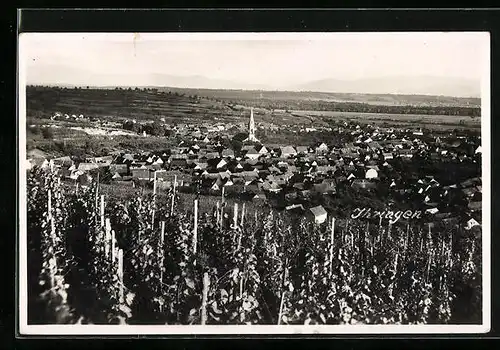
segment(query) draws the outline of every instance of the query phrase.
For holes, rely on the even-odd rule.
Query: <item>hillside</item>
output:
[[[466,99],[430,96],[337,94],[333,93],[223,90],[163,88],[78,88],[44,87],[27,86],[27,117],[48,117],[56,112],[108,118],[118,121],[127,119],[148,120],[157,120],[163,117],[166,122],[199,122],[200,118],[204,121],[246,122],[248,115],[247,107],[256,107],[256,119],[265,115],[266,121],[275,123],[292,118],[293,111],[351,112],[389,114],[409,114],[467,116],[478,116],[480,112],[478,99]],[[311,123],[310,118],[302,118],[294,113],[294,123]]]

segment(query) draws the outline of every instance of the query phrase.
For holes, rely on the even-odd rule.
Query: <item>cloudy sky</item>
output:
[[[482,33],[377,33],[291,34],[135,34],[131,33],[113,34],[55,34],[23,34],[19,42],[28,84],[55,84],[60,83],[80,85],[155,85],[162,76],[195,76],[235,83],[243,88],[250,84],[279,89],[322,79],[354,80],[364,78],[403,77],[418,77],[427,76],[451,78],[460,78],[479,81],[484,68],[484,44],[490,39]]]

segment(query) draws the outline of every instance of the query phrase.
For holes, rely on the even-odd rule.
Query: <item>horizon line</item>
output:
[[[24,87],[60,87],[64,88],[69,87],[79,87],[85,89],[89,89],[93,88],[96,89],[131,88],[168,88],[173,89],[196,90],[221,91],[238,91],[261,92],[280,92],[303,93],[341,94],[342,95],[361,95],[382,96],[386,95],[395,96],[414,96],[446,98],[467,99],[477,99],[481,100],[482,96],[464,96],[442,95],[417,93],[413,94],[409,93],[381,93],[359,92],[342,92],[311,90],[298,90],[276,89],[227,88],[215,88],[193,87],[187,87],[151,85],[137,84],[139,85],[94,85],[80,84],[58,83],[26,83]]]

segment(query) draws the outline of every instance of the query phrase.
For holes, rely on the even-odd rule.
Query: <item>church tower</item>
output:
[[[258,141],[255,136],[255,124],[253,114],[253,108],[251,108],[250,118],[249,123],[248,137],[243,141],[257,142],[259,142]]]

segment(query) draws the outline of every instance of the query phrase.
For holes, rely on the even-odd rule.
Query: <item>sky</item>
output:
[[[482,33],[429,33],[381,33],[237,34],[181,34],[87,33],[38,33],[22,34],[20,40],[21,63],[26,65],[27,84],[46,84],[69,83],[77,85],[148,85],[156,82],[153,75],[196,76],[234,82],[244,87],[248,84],[256,84],[278,89],[323,79],[351,80],[392,76],[417,77],[427,76],[469,79],[479,81],[484,70],[483,48],[490,38]]]

